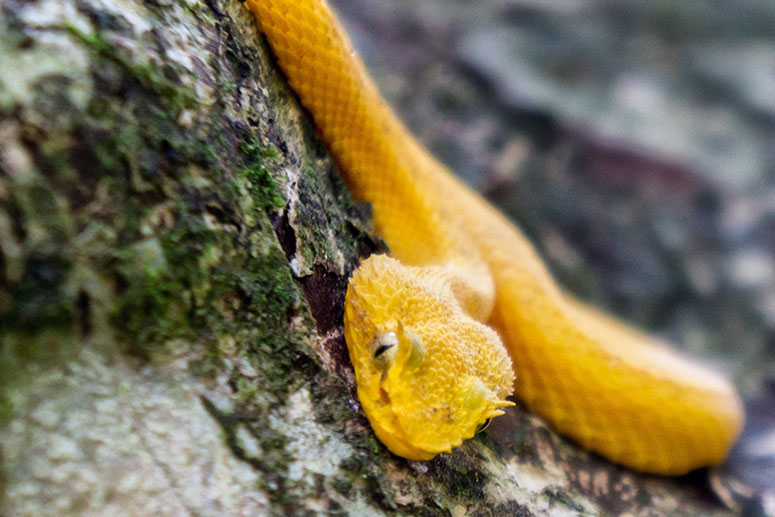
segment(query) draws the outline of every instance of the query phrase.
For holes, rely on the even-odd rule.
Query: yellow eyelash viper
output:
[[[326,0],[246,0],[281,67],[330,148],[354,196],[372,204],[376,229],[389,245],[392,257],[373,256],[363,262],[350,281],[345,303],[345,337],[355,371],[359,399],[378,438],[394,453],[413,460],[427,460],[458,445],[488,419],[501,414],[511,390],[527,407],[587,449],[633,469],[660,474],[681,474],[698,467],[722,463],[739,433],[744,419],[740,400],[728,380],[682,358],[649,337],[563,294],[524,235],[485,201],[461,183],[417,143],[383,101]]]

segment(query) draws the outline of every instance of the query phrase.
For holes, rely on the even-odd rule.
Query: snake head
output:
[[[345,334],[351,360],[354,365],[359,399],[378,438],[395,454],[414,460],[426,460],[461,444],[463,440],[472,437],[487,420],[503,414],[502,407],[514,404],[503,399],[511,394],[514,377],[509,357],[496,333],[463,312],[449,287],[436,270],[430,273],[423,268],[408,267],[386,256],[376,255],[366,260],[350,280],[345,305]]]

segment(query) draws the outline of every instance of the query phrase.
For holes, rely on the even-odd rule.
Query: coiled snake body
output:
[[[649,337],[563,294],[522,232],[459,181],[415,141],[383,101],[325,0],[247,0],[279,63],[333,153],[354,196],[372,204],[376,229],[389,245],[392,257],[374,256],[363,262],[349,283],[345,309],[345,337],[355,370],[359,398],[377,436],[392,452],[410,459],[425,460],[459,445],[490,418],[501,414],[512,391],[527,407],[587,449],[637,470],[662,474],[677,474],[723,461],[742,427],[743,412],[735,390],[724,378],[682,358]]]

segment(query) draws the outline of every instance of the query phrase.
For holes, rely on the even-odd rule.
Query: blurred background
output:
[[[764,0],[725,2],[714,0],[482,0],[331,0],[384,95],[416,136],[462,178],[512,217],[526,231],[565,289],[668,340],[734,378],[745,400],[748,416],[746,430],[727,467],[752,484],[775,491],[775,2]]]

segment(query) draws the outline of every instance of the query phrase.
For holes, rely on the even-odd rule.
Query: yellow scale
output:
[[[459,445],[490,418],[502,414],[512,392],[527,407],[584,447],[635,470],[663,474],[681,474],[695,468],[722,463],[740,431],[745,416],[732,384],[719,375],[678,356],[661,343],[569,297],[561,291],[522,232],[458,180],[411,136],[380,96],[331,9],[324,0],[247,0],[246,5],[254,14],[290,84],[310,112],[355,196],[372,204],[376,228],[390,247],[392,257],[374,256],[363,262],[350,281],[345,306],[345,335],[356,376],[359,399],[378,438],[394,453],[413,460],[425,460]]]

